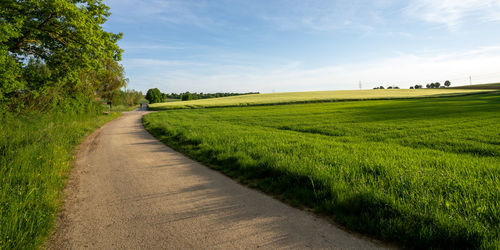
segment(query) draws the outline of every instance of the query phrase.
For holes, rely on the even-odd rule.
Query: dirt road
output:
[[[106,125],[88,137],[80,147],[75,166],[65,191],[67,195],[57,230],[48,243],[48,249],[79,249],[83,248],[100,249],[184,249],[188,248],[207,249],[266,248],[322,248],[367,249],[384,247],[345,232],[322,219],[284,204],[257,191],[241,186],[234,181],[168,148],[145,131],[141,123],[142,112],[133,111]]]

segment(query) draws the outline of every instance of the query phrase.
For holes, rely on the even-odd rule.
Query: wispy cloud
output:
[[[441,24],[452,30],[455,29],[466,21],[472,19],[485,22],[490,21],[500,21],[500,0],[442,0],[438,1],[434,0],[412,0],[405,9],[405,13],[411,17],[419,19],[427,22]]]
[[[405,88],[415,84],[425,84],[430,82],[451,80],[453,85],[468,84],[469,74],[477,84],[497,80],[500,76],[500,71],[496,65],[500,65],[500,45],[456,53],[434,54],[401,54],[395,57],[379,60],[348,64],[326,66],[314,68],[305,68],[301,62],[297,61],[284,62],[274,65],[247,65],[198,63],[194,61],[177,62],[157,60],[137,60],[132,63],[136,66],[142,65],[151,69],[150,73],[131,77],[138,87],[143,85],[145,89],[154,86],[168,92],[197,91],[209,92],[224,91],[258,91],[263,92],[350,89],[357,89],[360,79],[365,89],[382,85],[386,86],[393,84]]]
[[[120,43],[120,47],[123,49],[128,50],[132,49],[151,50],[181,50],[186,49],[189,47],[177,46],[173,46],[157,43],[158,44],[146,43]]]
[[[114,13],[113,17],[115,21],[119,21],[123,23],[134,23],[138,20],[153,22],[157,22],[175,24],[187,24],[205,28],[218,23],[208,15],[204,15],[203,12],[206,11],[206,4],[202,1],[186,0],[106,0],[106,4],[110,5]]]
[[[365,32],[373,30],[372,24],[383,21],[382,15],[377,14],[379,10],[387,7],[391,1],[386,0],[372,1],[368,2],[364,1],[308,1],[289,0],[285,1],[278,1],[280,8],[260,9],[260,16],[261,20],[270,23],[279,29],[285,30],[328,31],[345,29],[358,30]]]

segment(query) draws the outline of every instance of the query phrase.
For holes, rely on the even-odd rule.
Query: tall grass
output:
[[[307,206],[332,216],[335,220],[352,229],[415,248],[494,248],[500,245],[500,93],[421,99],[367,101],[233,108],[174,110],[150,114],[144,117],[145,127],[161,140],[176,149],[250,185],[257,187],[297,206]]]
[[[169,103],[160,103],[152,104],[148,107],[153,110],[163,110],[185,108],[217,107],[252,106],[297,103],[308,103],[334,101],[363,100],[378,99],[386,99],[409,98],[438,96],[449,95],[460,95],[479,92],[488,90],[473,90],[451,89],[386,89],[384,90],[351,90],[329,91],[297,92],[272,93],[266,94],[256,94],[197,100]]]
[[[0,121],[2,125],[0,131],[0,249],[17,249],[36,248],[41,246],[51,229],[62,197],[61,192],[70,169],[75,147],[89,133],[106,122],[115,118],[120,114],[114,113],[104,116],[94,112],[89,113],[59,112],[48,113],[34,113],[19,115],[8,113],[0,114]]]

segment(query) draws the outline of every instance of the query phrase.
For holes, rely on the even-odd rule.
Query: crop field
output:
[[[500,92],[492,92],[463,96],[411,99],[357,101],[203,109],[179,109],[149,114],[142,119],[146,129],[168,145],[250,186],[258,188],[296,206],[313,208],[319,213],[326,214],[348,228],[411,247],[476,248],[494,248],[500,245]],[[409,95],[409,89],[400,95]]]
[[[360,100],[375,99],[387,99],[410,98],[450,95],[457,95],[484,91],[486,90],[442,89],[420,89],[416,90],[406,89],[388,89],[384,90],[356,90],[334,91],[293,92],[245,95],[220,98],[215,98],[178,102],[156,103],[149,106],[151,110],[161,110],[185,108],[212,107],[250,106],[276,104],[304,103],[334,101]]]
[[[499,90],[500,88],[500,83],[490,83],[488,84],[482,84],[468,85],[453,87],[455,89],[488,89]]]

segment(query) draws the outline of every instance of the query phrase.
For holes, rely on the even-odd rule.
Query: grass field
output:
[[[355,101],[267,106],[202,109],[180,109],[148,114],[143,121],[147,130],[170,146],[249,185],[270,193],[297,206],[306,206],[331,216],[338,222],[352,229],[415,248],[429,247],[446,248],[496,248],[500,245],[500,94],[496,92],[454,97],[390,100]]]
[[[116,118],[120,114],[114,113],[107,115],[66,113],[61,112],[45,114],[33,113],[20,116],[7,113],[0,115],[0,122],[2,126],[0,133],[0,249],[35,249],[41,246],[52,228],[62,196],[61,192],[70,169],[74,149],[86,135],[106,122]]]
[[[478,90],[483,89],[488,90],[500,90],[500,83],[490,83],[488,84],[480,84],[468,85],[453,87],[453,89],[476,89]]]
[[[215,98],[178,102],[158,103],[149,105],[151,110],[161,110],[185,108],[210,107],[252,106],[259,105],[279,104],[300,103],[322,102],[327,101],[342,101],[353,100],[376,99],[386,99],[409,98],[446,95],[453,95],[476,92],[485,90],[438,89],[422,89],[416,90],[402,89],[392,90],[362,90],[330,91],[298,92],[259,94],[226,97],[222,98]]]

